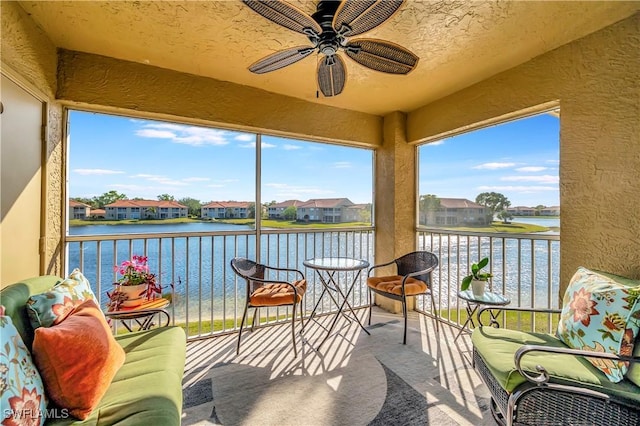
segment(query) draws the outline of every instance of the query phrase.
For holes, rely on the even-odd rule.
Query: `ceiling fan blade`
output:
[[[359,35],[376,27],[391,17],[399,8],[403,4],[404,0],[344,0],[337,9],[333,22],[333,26],[335,30],[345,36],[349,37]],[[345,32],[342,26],[347,26],[350,30]]]
[[[318,82],[320,89],[325,97],[329,97],[337,95],[341,93],[345,84],[345,68],[343,60],[337,55],[332,55],[330,56],[326,56],[318,68]]]
[[[322,30],[320,26],[313,18],[303,11],[292,5],[282,0],[242,0],[246,5],[259,14],[273,22],[297,32],[307,35],[309,29],[316,35],[320,34]]]
[[[407,74],[415,68],[419,59],[415,54],[401,46],[383,40],[367,39],[360,39],[349,42],[345,47],[346,54],[352,59],[364,66],[377,71],[394,74]]]
[[[284,67],[299,61],[310,55],[315,49],[311,47],[303,46],[296,47],[276,52],[256,62],[249,67],[250,71],[257,74],[262,74],[283,68]]]

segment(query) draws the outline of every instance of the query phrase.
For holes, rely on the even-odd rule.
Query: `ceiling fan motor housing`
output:
[[[328,56],[335,55],[344,42],[344,38],[337,33],[333,27],[333,20],[336,11],[340,3],[339,1],[331,1],[323,0],[318,3],[317,10],[311,17],[319,24],[322,29],[322,33],[319,35],[319,39],[314,40],[310,36],[311,42],[316,42],[319,52]]]

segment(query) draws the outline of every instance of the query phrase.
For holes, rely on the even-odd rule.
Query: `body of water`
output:
[[[546,218],[542,216],[534,216],[532,217],[514,217],[511,221],[520,223],[537,225],[552,228],[560,228],[560,219],[556,217]]]
[[[191,233],[251,230],[251,226],[196,222],[191,223],[164,225],[92,225],[69,228],[70,235],[95,235],[150,234],[149,238],[78,242],[68,243],[68,269],[80,268],[91,283],[104,306],[107,300],[105,293],[112,289],[112,283],[118,278],[113,267],[135,254],[148,256],[150,268],[157,276],[167,292],[173,291],[172,315],[176,318],[198,318],[209,319],[238,317],[244,308],[245,283],[238,280],[228,264],[233,257],[240,256],[256,259],[256,235],[238,235],[232,232],[226,232],[222,235],[198,236],[184,236]],[[485,256],[491,256],[494,288],[511,298],[514,305],[545,307],[556,302],[559,276],[559,241],[520,239],[516,238],[464,237],[441,235],[427,238],[420,237],[419,246],[436,253],[441,263],[433,275],[438,300],[442,307],[455,306],[459,277],[466,275],[468,264]],[[306,269],[301,262],[312,257],[331,256],[353,257],[367,260],[373,265],[374,235],[372,231],[350,232],[327,230],[300,233],[278,232],[261,235],[260,249],[262,262],[268,265],[301,269],[306,275],[308,286],[305,309],[311,311],[322,290],[321,284],[313,270]],[[351,298],[354,307],[367,304],[366,270],[360,276]],[[559,226],[559,219],[517,218],[514,222],[536,223],[545,226]],[[153,233],[176,233],[175,237],[153,238]],[[355,273],[348,273],[336,278],[350,283]],[[330,300],[321,309],[331,309]],[[293,277],[283,276],[279,279],[289,279]]]

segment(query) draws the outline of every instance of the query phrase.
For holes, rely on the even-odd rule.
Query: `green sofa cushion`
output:
[[[516,369],[514,357],[516,351],[523,345],[541,345],[552,347],[568,348],[558,339],[552,335],[540,333],[534,333],[498,328],[483,327],[474,329],[472,336],[472,340],[474,347],[482,358],[490,371],[502,388],[511,393],[520,385],[527,381]],[[608,394],[630,399],[640,401],[640,393],[637,386],[627,380],[616,383],[612,383],[607,377],[584,358],[575,356],[540,352],[533,352],[526,355],[522,364],[525,370],[536,375],[535,365],[542,365],[548,371],[552,382],[588,388]]]
[[[185,363],[186,350],[186,335],[180,327],[165,327],[146,331],[120,335],[115,338],[125,351],[125,362],[114,378],[112,383],[96,409],[86,420],[82,421],[72,418],[47,419],[46,425],[78,425],[82,424],[101,425],[179,425],[182,408],[182,380]],[[32,350],[33,332],[27,312],[26,303],[31,295],[44,292],[63,279],[56,276],[42,276],[24,280],[18,283],[0,289],[0,302],[5,308],[5,314],[10,317],[28,349]]]
[[[185,361],[185,350],[186,338],[183,330],[178,327],[168,327],[117,336],[116,340],[123,347],[126,354],[125,364],[117,373],[98,407],[82,424],[105,425],[116,424],[121,425],[180,425],[180,415],[182,408],[182,380]],[[46,424],[67,425],[82,423],[74,419],[61,419]]]

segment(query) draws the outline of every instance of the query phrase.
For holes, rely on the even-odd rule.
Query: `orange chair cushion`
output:
[[[273,283],[274,284],[264,284],[250,295],[250,304],[253,306],[265,306],[292,305],[294,302],[294,292],[290,285]],[[296,303],[300,302],[306,290],[307,283],[305,279],[293,282],[292,284],[296,287],[297,293],[297,298]]]
[[[367,278],[367,285],[373,289],[377,290],[377,291],[389,293],[401,296],[402,294],[402,282],[403,276],[393,275],[394,276],[371,277]],[[425,282],[409,277],[405,283],[405,295],[410,296],[425,293],[428,288]]]
[[[81,420],[86,419],[98,404],[110,385],[116,373],[124,363],[126,353],[114,338],[102,312],[93,300],[89,299],[75,308],[62,322],[51,327],[40,327],[36,329],[32,350],[35,362],[44,382],[47,396],[59,406],[68,409],[71,414]]]

